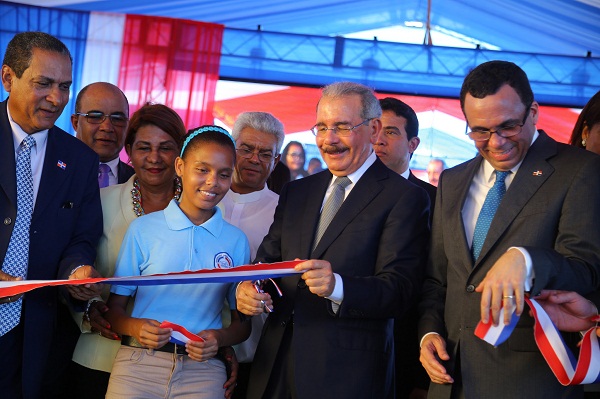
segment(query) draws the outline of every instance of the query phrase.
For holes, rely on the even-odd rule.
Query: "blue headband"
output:
[[[235,147],[235,142],[230,134],[224,129],[218,126],[210,125],[209,126],[205,126],[198,129],[189,134],[185,141],[184,141],[180,155],[182,157],[187,145],[188,145],[191,140],[200,134],[211,131],[221,133],[225,135],[233,141]]]

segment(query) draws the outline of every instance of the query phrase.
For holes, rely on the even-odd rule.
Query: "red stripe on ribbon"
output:
[[[588,384],[600,381],[600,350],[595,327],[588,330],[585,334],[581,344],[579,358],[577,363],[569,348],[565,344],[560,334],[542,307],[534,299],[524,298],[531,309],[535,320],[534,331],[534,338],[541,353],[560,383],[565,386],[570,385]],[[491,327],[492,323],[484,325],[481,321],[475,329],[475,335],[483,339],[486,333]]]
[[[301,274],[293,268],[304,260],[271,263],[264,263],[253,265],[246,265],[225,269],[207,269],[140,276],[101,278],[93,278],[73,280],[42,280],[0,281],[0,297],[6,297],[25,293],[43,287],[54,286],[77,285],[103,283],[117,285],[138,285],[127,280],[131,278],[138,280],[143,280],[145,284],[149,283],[159,285],[191,283],[201,283],[203,279],[209,279],[220,278],[224,281],[237,281],[256,280],[255,276],[261,276],[260,279],[275,276]],[[174,282],[172,277],[182,277]]]

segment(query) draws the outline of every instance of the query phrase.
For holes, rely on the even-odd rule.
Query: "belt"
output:
[[[159,348],[154,349],[152,350],[163,352],[175,354],[180,355],[187,355],[187,351],[184,345],[178,345],[170,342],[165,345]],[[146,348],[141,344],[133,337],[129,336],[122,336],[121,344],[127,346],[131,347],[148,349],[150,348]]]

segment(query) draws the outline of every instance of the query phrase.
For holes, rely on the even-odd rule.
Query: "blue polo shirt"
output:
[[[248,240],[241,230],[224,221],[219,208],[215,208],[215,213],[208,221],[198,226],[194,225],[180,209],[177,202],[173,199],[165,210],[155,212],[142,216],[131,223],[125,235],[117,260],[115,276],[134,276],[205,269],[224,268],[248,264],[250,254]],[[161,322],[167,320],[181,325],[194,333],[209,329],[222,328],[221,315],[225,297],[235,310],[235,283],[204,283],[198,284],[147,286],[112,286],[111,293],[127,296],[135,296],[135,302],[131,317],[153,319]]]

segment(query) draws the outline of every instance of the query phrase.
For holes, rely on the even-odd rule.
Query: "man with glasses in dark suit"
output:
[[[420,308],[421,361],[431,379],[428,398],[582,398],[582,387],[561,385],[549,368],[534,341],[533,320],[524,309],[524,295],[538,295],[542,289],[565,289],[587,294],[598,289],[600,281],[600,215],[600,156],[557,142],[536,127],[540,111],[525,72],[514,63],[503,61],[490,61],[475,68],[464,80],[460,97],[462,109],[470,129],[469,134],[480,154],[474,159],[445,171],[438,185],[429,261]],[[474,336],[474,331],[479,321],[508,324],[514,312],[521,317],[510,338],[497,348]],[[505,310],[503,319],[499,317],[501,307]]]
[[[127,98],[117,86],[104,82],[98,82],[87,85],[79,92],[75,105],[75,112],[70,118],[77,137],[85,143],[99,155],[99,184],[101,188],[111,185],[125,183],[134,173],[133,168],[120,160],[119,155],[123,147],[129,119],[129,106]]]
[[[394,369],[393,318],[410,307],[420,287],[421,266],[428,238],[429,201],[424,190],[410,183],[386,167],[375,155],[372,146],[381,127],[381,107],[372,90],[357,83],[339,82],[325,87],[317,108],[316,125],[311,129],[328,170],[288,183],[282,191],[271,228],[258,250],[256,261],[265,262],[310,258],[295,267],[304,274],[277,280],[283,295],[259,293],[250,281],[241,283],[237,291],[238,310],[247,315],[269,314],[256,353],[251,371],[248,398],[257,398],[394,398]],[[262,288],[267,291],[273,288],[268,284]]]

